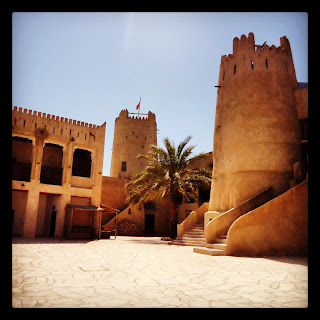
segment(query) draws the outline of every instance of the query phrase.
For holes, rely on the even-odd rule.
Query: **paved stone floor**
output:
[[[69,241],[40,238],[29,240],[14,237],[12,248],[12,306],[16,308],[66,307],[79,308],[89,307],[96,308],[123,308],[158,308],[218,308],[259,307],[304,308],[308,306],[308,266],[306,258],[273,257],[267,258],[255,258],[224,256],[211,256],[194,253],[191,247],[169,245],[159,238],[143,237],[117,237],[117,240],[109,239],[90,241],[81,240]]]

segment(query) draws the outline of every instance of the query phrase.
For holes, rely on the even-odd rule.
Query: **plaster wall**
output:
[[[307,254],[308,250],[308,180],[306,180],[284,193],[261,206],[249,212],[241,217],[233,223],[228,232],[227,239],[227,255],[294,255]]]

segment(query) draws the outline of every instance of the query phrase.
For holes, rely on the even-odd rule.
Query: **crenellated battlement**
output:
[[[244,34],[239,38],[235,37],[233,41],[233,53],[228,55],[223,55],[221,58],[219,81],[219,86],[222,86],[232,79],[236,78],[240,75],[246,76],[250,74],[265,72],[286,74],[292,77],[292,78],[296,83],[295,71],[291,51],[289,40],[285,36],[280,39],[280,46],[262,44],[264,45],[256,45],[253,33],[249,33],[247,38]]]
[[[142,116],[141,114],[138,116],[132,116],[128,115],[130,114],[127,109],[121,110],[119,117],[117,117],[115,121],[119,120],[120,119],[128,119],[142,121],[155,121],[155,114],[150,111],[149,111],[147,115],[143,114]]]
[[[67,141],[71,140],[84,145],[95,144],[104,139],[106,123],[99,126],[67,118],[49,114],[38,112],[15,106],[12,111],[12,130],[14,134],[30,136],[38,136],[41,132],[41,136],[47,139],[58,141]]]
[[[13,112],[17,112],[21,114],[22,116],[27,115],[31,115],[34,117],[38,117],[43,119],[59,121],[65,123],[71,124],[79,126],[91,128],[96,129],[94,128],[99,128],[99,126],[92,124],[87,123],[76,120],[66,118],[40,112],[29,110],[25,108],[14,106],[13,111]]]

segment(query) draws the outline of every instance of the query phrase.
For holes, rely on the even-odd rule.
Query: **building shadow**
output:
[[[270,260],[284,263],[300,265],[309,267],[308,266],[308,257],[306,256],[268,256],[264,256],[266,257],[262,257],[262,258]]]
[[[40,237],[30,238],[16,237],[12,237],[12,244],[54,244],[65,243],[69,244],[74,243],[85,243],[91,242],[96,240],[90,239],[70,239],[72,240],[47,237]]]

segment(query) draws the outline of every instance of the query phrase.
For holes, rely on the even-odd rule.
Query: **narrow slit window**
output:
[[[223,82],[225,78],[225,70],[223,73]]]
[[[266,58],[265,63],[267,70],[268,68],[268,60]]]
[[[234,74],[236,74],[236,65],[234,65]]]
[[[121,170],[122,172],[126,172],[126,162],[122,162],[121,165]]]
[[[24,120],[23,125],[25,128],[26,121],[27,120]]]
[[[254,69],[254,63],[252,59],[251,62],[251,68]]]

